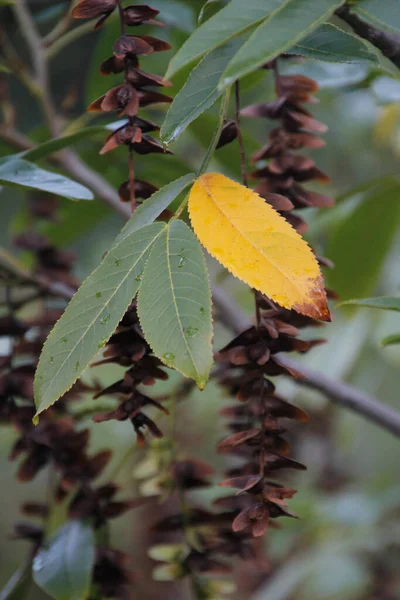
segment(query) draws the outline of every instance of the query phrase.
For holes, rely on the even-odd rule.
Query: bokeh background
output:
[[[257,600],[392,600],[400,597],[400,441],[376,425],[313,392],[280,378],[278,390],[311,414],[311,422],[290,427],[295,458],[308,465],[308,471],[287,478],[299,491],[289,505],[301,518],[297,520],[280,520],[281,529],[272,529],[266,538],[272,569],[253,596]],[[317,119],[329,125],[325,147],[312,154],[319,167],[330,175],[329,191],[338,201],[333,209],[304,211],[310,226],[307,237],[315,248],[334,262],[335,267],[325,275],[329,286],[334,287],[342,299],[400,293],[400,77],[393,70],[348,64],[332,64],[289,60],[281,64],[282,71],[303,73],[316,79],[320,85],[319,104],[312,108]],[[378,342],[387,335],[400,331],[399,314],[363,308],[336,308],[333,302],[334,321],[316,333],[328,341],[303,358],[308,365],[336,379],[349,382],[385,403],[399,408],[400,346],[382,348]],[[52,63],[52,91],[72,131],[101,120],[85,114],[85,106],[111,86],[98,73],[98,64],[108,56],[119,26],[112,18],[101,31],[84,35],[61,49]],[[61,225],[45,225],[46,233],[62,245],[73,249],[78,255],[77,275],[83,279],[96,266],[123,222],[99,201],[75,203],[60,199]],[[0,427],[0,589],[23,561],[26,551],[25,542],[11,541],[14,522],[20,520],[19,506],[23,501],[45,498],[49,474],[44,472],[30,485],[15,481],[16,466],[7,459],[15,435],[8,427]],[[181,452],[209,460],[218,468],[223,468],[222,457],[215,454],[215,444],[225,435],[218,411],[226,400],[212,383],[201,393],[195,391],[180,408],[179,433]],[[150,155],[137,158],[137,176],[161,185],[196,168],[210,140],[217,116],[213,109],[198,119],[173,147],[175,156]],[[111,442],[116,452],[104,478],[118,471],[117,479],[129,495],[141,489],[137,471],[146,454],[141,450],[129,451],[135,441],[129,424],[111,422],[93,426],[89,417],[81,425],[93,428],[92,449],[105,449]],[[134,568],[143,574],[137,585],[138,598],[177,598],[177,589],[168,584],[148,584],[151,562],[142,554],[146,539],[144,524],[155,518],[141,509],[114,521],[112,539],[132,555]],[[177,48],[194,28],[201,0],[154,0],[150,4],[161,11],[160,18],[169,26],[155,33]],[[98,155],[102,134],[78,143],[75,148],[89,164],[117,186],[126,176],[125,152],[119,150],[104,157]],[[48,136],[35,103],[16,78],[9,78],[19,128],[38,142]],[[13,236],[25,226],[25,196],[3,189],[0,227],[3,246],[11,249]],[[210,259],[210,268],[216,280],[251,319],[254,303],[249,289]],[[273,98],[271,77],[266,70],[244,79],[242,86],[242,105]],[[49,29],[65,10],[66,2],[31,2],[39,28]],[[212,168],[240,180],[238,149],[232,144],[216,153]],[[268,126],[251,120],[243,122],[248,155],[267,139]],[[24,54],[24,43],[7,7],[0,10],[0,22]],[[171,55],[170,51],[142,59],[147,71],[163,74]],[[221,347],[232,335],[220,325],[216,325],[215,348]],[[207,505],[221,490],[216,486],[197,497]],[[146,111],[149,118],[161,124],[165,110],[161,108]],[[100,374],[105,383],[115,376],[117,370],[110,367]],[[185,74],[173,79],[172,96],[181,86]],[[40,600],[46,596],[34,587],[29,600]],[[10,148],[0,141],[0,155],[10,153]],[[82,401],[82,412],[90,406],[91,398]],[[238,597],[251,597],[245,590]],[[167,387],[178,381],[174,375]],[[154,392],[167,390],[164,384]]]

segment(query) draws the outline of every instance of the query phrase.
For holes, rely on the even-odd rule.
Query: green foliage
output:
[[[216,14],[220,10],[225,7],[227,1],[223,0],[207,0],[201,9],[198,18],[198,25],[200,25]]]
[[[99,266],[81,286],[46,341],[40,359],[35,378],[35,400],[38,414],[46,409],[65,393],[78,378],[109,339],[139,288],[145,264],[152,245],[165,228],[162,224],[153,222],[181,191],[187,187],[193,179],[193,175],[188,175],[160,190],[137,209],[115,240],[107,254]]]
[[[243,43],[243,35],[209,52],[191,72],[185,84],[175,98],[167,113],[161,132],[161,138],[167,145],[176,140],[195,119],[206,110],[211,107],[222,93],[217,87],[222,74],[232,57]]]
[[[232,0],[228,5],[202,24],[199,28],[194,31],[190,37],[175,54],[169,65],[166,77],[170,77],[186,65],[199,58],[209,51],[221,45],[242,33],[266,18],[272,11],[285,4],[288,0],[248,0],[244,9],[242,0]]]
[[[33,560],[33,576],[36,584],[56,600],[85,600],[88,596],[90,588],[92,571],[95,558],[95,542],[93,529],[90,524],[75,520],[71,520],[57,531],[39,550]]]
[[[378,309],[400,312],[400,297],[383,296],[385,297],[366,298],[360,299],[353,299],[340,303],[339,306],[349,305],[353,305],[361,307],[377,308]],[[395,345],[400,343],[400,333],[387,336],[381,340],[381,346]]]
[[[383,346],[395,345],[400,344],[400,333],[395,334],[391,335],[390,335],[382,339],[380,343]]]
[[[93,194],[88,188],[62,175],[42,169],[27,161],[14,156],[11,156],[6,158],[0,159],[0,184],[6,186],[14,187],[26,190],[38,190],[55,194],[73,200],[89,200],[93,199]]]
[[[149,225],[125,235],[122,239],[116,240],[100,265],[81,286],[64,313],[50,334],[43,348],[35,378],[35,401],[38,414],[46,409],[65,393],[78,378],[109,339],[139,288],[144,268],[151,246],[165,228],[161,223]]]
[[[138,298],[138,312],[142,328],[146,338],[155,353],[163,362],[195,380],[202,390],[207,381],[213,360],[212,345],[211,297],[205,262],[200,245],[192,231],[184,222],[176,220],[169,224],[155,242],[144,271]]]
[[[289,54],[299,54],[306,57],[329,62],[348,63],[378,63],[377,55],[367,45],[361,38],[344,31],[329,23],[325,23],[304,38],[295,46],[288,51]]]
[[[399,4],[397,0],[361,0],[351,9],[364,20],[379,29],[381,29],[396,33],[400,32],[400,19]]]
[[[362,307],[377,308],[379,309],[396,311],[400,312],[400,297],[395,297],[385,296],[383,297],[368,298],[356,299],[351,299],[341,303],[337,306],[350,305],[354,305]]]
[[[226,69],[221,79],[221,85],[226,86],[232,84],[235,80],[260,67],[280,54],[285,52],[307,35],[320,24],[331,16],[335,10],[342,4],[341,0],[300,0],[290,0],[273,12],[265,22],[261,23],[234,57]]]
[[[381,270],[399,225],[400,215],[400,186],[398,182],[393,182],[378,188],[367,194],[363,200],[348,214],[344,217],[331,233],[326,250],[327,256],[333,260],[335,267],[326,274],[328,284],[336,290],[342,300],[347,300],[356,296],[368,295],[373,292],[380,276]]]

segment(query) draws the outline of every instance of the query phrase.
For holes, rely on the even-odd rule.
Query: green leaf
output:
[[[0,591],[0,600],[22,600],[28,595],[32,582],[32,565],[31,560],[28,560],[18,568]]]
[[[89,200],[93,199],[93,194],[88,188],[62,175],[42,169],[31,163],[13,156],[5,159],[0,159],[0,185],[20,188],[26,190],[39,190],[51,193],[68,198],[72,200]]]
[[[155,243],[145,268],[142,283],[138,297],[138,314],[145,337],[154,352],[164,363],[196,381],[201,389],[205,387],[213,361],[212,340],[211,297],[207,271],[203,253],[195,235],[183,221],[175,220],[164,230]]]
[[[138,207],[134,212],[117,237],[114,243],[118,243],[128,235],[130,235],[137,230],[151,223],[172,203],[174,199],[192,183],[195,177],[194,173],[190,173],[166,185],[155,193]]]
[[[290,48],[298,42],[329,17],[342,2],[341,0],[290,0],[286,2],[256,29],[229,64],[221,79],[221,86],[231,85],[235,80],[250,72],[255,70]]]
[[[337,291],[341,299],[346,300],[359,296],[368,296],[373,293],[381,271],[383,263],[390,248],[399,223],[400,215],[400,186],[398,182],[376,188],[361,201],[356,208],[346,215],[333,231],[327,245],[326,252],[327,256],[334,261],[335,268],[326,272],[327,283]]]
[[[150,3],[152,7],[159,10],[160,14],[159,16],[160,20],[168,25],[179,29],[189,34],[193,31],[195,24],[194,8],[183,1],[175,0],[154,0]]]
[[[356,13],[363,19],[377,28],[386,30],[390,32],[400,32],[400,6],[398,0],[363,0],[356,5],[351,7],[351,10]]]
[[[396,334],[393,334],[386,337],[381,340],[380,343],[382,346],[386,346],[400,344],[400,333]]]
[[[400,297],[383,296],[383,297],[366,298],[358,299],[351,299],[340,303],[336,306],[340,307],[344,305],[354,305],[364,307],[374,308],[388,310],[396,311],[400,312]]]
[[[117,239],[99,266],[81,286],[69,304],[66,310],[51,332],[44,345],[36,372],[34,388],[37,414],[49,407],[69,389],[109,339],[138,290],[144,267],[152,244],[165,228],[163,224],[157,222],[125,236],[122,240]]]
[[[325,23],[304,38],[296,45],[289,50],[286,54],[298,54],[318,60],[340,63],[363,63],[367,62],[374,63],[378,62],[376,54],[372,52],[361,38],[344,31],[331,24]]]
[[[194,68],[184,86],[176,96],[168,111],[160,133],[162,139],[166,144],[170,144],[176,140],[188,126],[194,120],[214,103],[222,93],[217,87],[219,80],[227,65],[244,41],[243,35],[213,50],[202,59],[198,66]]]
[[[106,126],[88,126],[76,132],[57,138],[51,139],[35,147],[20,154],[21,158],[32,161],[36,161],[56,152],[68,146],[70,146],[82,140],[93,136],[97,134],[105,134],[106,130]]]
[[[37,585],[56,600],[85,600],[89,594],[95,555],[95,539],[93,529],[89,524],[73,519],[57,531],[39,550],[33,559],[33,578]]]
[[[347,64],[333,63],[318,61],[306,61],[302,64],[298,63],[286,66],[282,71],[286,74],[303,74],[316,80],[321,89],[335,89],[351,85],[355,85],[363,81],[368,77],[369,67],[367,64]]]
[[[198,18],[198,24],[199,26],[213,16],[220,10],[226,6],[226,0],[207,0],[201,9]]]
[[[262,21],[273,11],[285,4],[289,0],[247,0],[244,7],[242,0],[232,0],[229,4],[201,25],[182,46],[171,60],[166,75],[167,79],[171,77],[183,67],[213,49],[221,45]]]

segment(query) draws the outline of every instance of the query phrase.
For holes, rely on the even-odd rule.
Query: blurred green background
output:
[[[333,405],[324,397],[279,378],[278,391],[311,413],[310,423],[293,425],[289,436],[293,442],[295,458],[307,464],[308,472],[287,478],[299,491],[289,505],[302,519],[281,521],[281,529],[272,529],[266,539],[273,569],[254,595],[255,600],[391,600],[400,597],[400,466],[399,439],[353,413]],[[400,281],[400,81],[394,73],[358,65],[289,61],[282,64],[282,71],[304,73],[320,83],[319,104],[312,108],[317,119],[329,125],[326,147],[312,154],[319,167],[331,176],[329,192],[337,198],[336,208],[303,212],[311,225],[307,237],[319,253],[329,257],[336,265],[325,277],[343,299],[373,295],[398,294]],[[400,330],[400,317],[396,313],[363,309],[333,308],[334,321],[323,329],[310,332],[328,340],[301,360],[335,379],[344,379],[385,403],[399,408],[399,384],[400,346],[381,348],[378,340]],[[58,105],[63,107],[65,118],[77,129],[90,122],[84,106],[111,87],[112,81],[98,75],[98,65],[110,55],[118,24],[112,18],[101,31],[82,36],[61,50],[52,63],[52,89]],[[61,225],[44,225],[44,230],[56,241],[78,253],[77,275],[83,279],[98,263],[123,222],[98,200],[79,204],[60,199]],[[42,473],[32,484],[20,484],[15,481],[16,465],[6,460],[15,434],[6,427],[1,427],[0,557],[0,587],[4,585],[23,559],[27,550],[24,542],[10,541],[14,521],[20,520],[19,506],[22,502],[46,497],[47,473]],[[207,459],[222,470],[224,461],[215,454],[215,443],[224,436],[224,426],[216,414],[226,400],[211,383],[203,393],[195,392],[180,409],[181,451]],[[159,186],[197,167],[211,137],[217,114],[215,108],[199,118],[173,147],[175,156],[151,155],[137,158],[137,175]],[[168,26],[151,32],[178,47],[194,27],[202,1],[158,0],[152,3]],[[142,552],[142,514],[139,510],[113,522],[112,540],[134,556],[134,568],[148,574],[150,567]],[[125,152],[121,149],[105,157],[98,156],[102,133],[75,146],[80,155],[115,186],[126,178]],[[104,449],[111,439],[116,453],[107,474],[112,474],[134,441],[130,425],[112,422],[93,426],[89,418],[82,423],[93,429],[92,448]],[[37,141],[47,138],[34,101],[15,78],[10,78],[10,93],[15,103],[17,127]],[[2,244],[10,248],[13,235],[25,227],[25,197],[3,189],[1,229]],[[254,303],[249,289],[209,260],[214,277],[251,318]],[[269,73],[264,71],[247,77],[242,86],[242,105],[263,101],[274,97]],[[217,152],[211,167],[239,180],[239,154],[233,144]],[[49,29],[65,8],[66,3],[31,2],[40,28]],[[243,122],[248,155],[266,140],[267,126],[254,120]],[[119,469],[118,480],[128,494],[137,490],[138,484],[131,471],[144,454],[139,449]],[[174,588],[165,584],[149,585],[144,578],[137,583],[137,596],[175,598]],[[142,67],[147,71],[164,74],[171,52],[143,58]],[[12,38],[24,54],[23,40],[6,8],[0,14]],[[216,327],[215,348],[221,347],[232,335],[221,326]],[[150,118],[161,124],[165,110],[160,108],[145,111]],[[207,504],[219,492],[216,487],[198,497]],[[117,371],[111,368],[101,374],[105,382],[112,380]],[[182,84],[183,75],[173,80],[172,96]],[[39,600],[45,596],[35,587],[29,599]],[[0,155],[11,151],[1,142]],[[251,597],[243,590],[242,598]]]

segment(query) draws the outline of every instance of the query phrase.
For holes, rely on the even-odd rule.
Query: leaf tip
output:
[[[32,421],[33,425],[37,426],[39,423],[39,414],[38,412],[33,416]]]
[[[196,382],[198,387],[200,391],[203,391],[205,388],[208,381],[208,377],[203,377],[205,378],[197,379]]]
[[[314,280],[314,286],[309,295],[309,300],[301,304],[298,303],[293,305],[293,309],[298,312],[314,319],[326,322],[331,322],[331,315],[327,303],[327,299],[323,280],[321,275]]]

